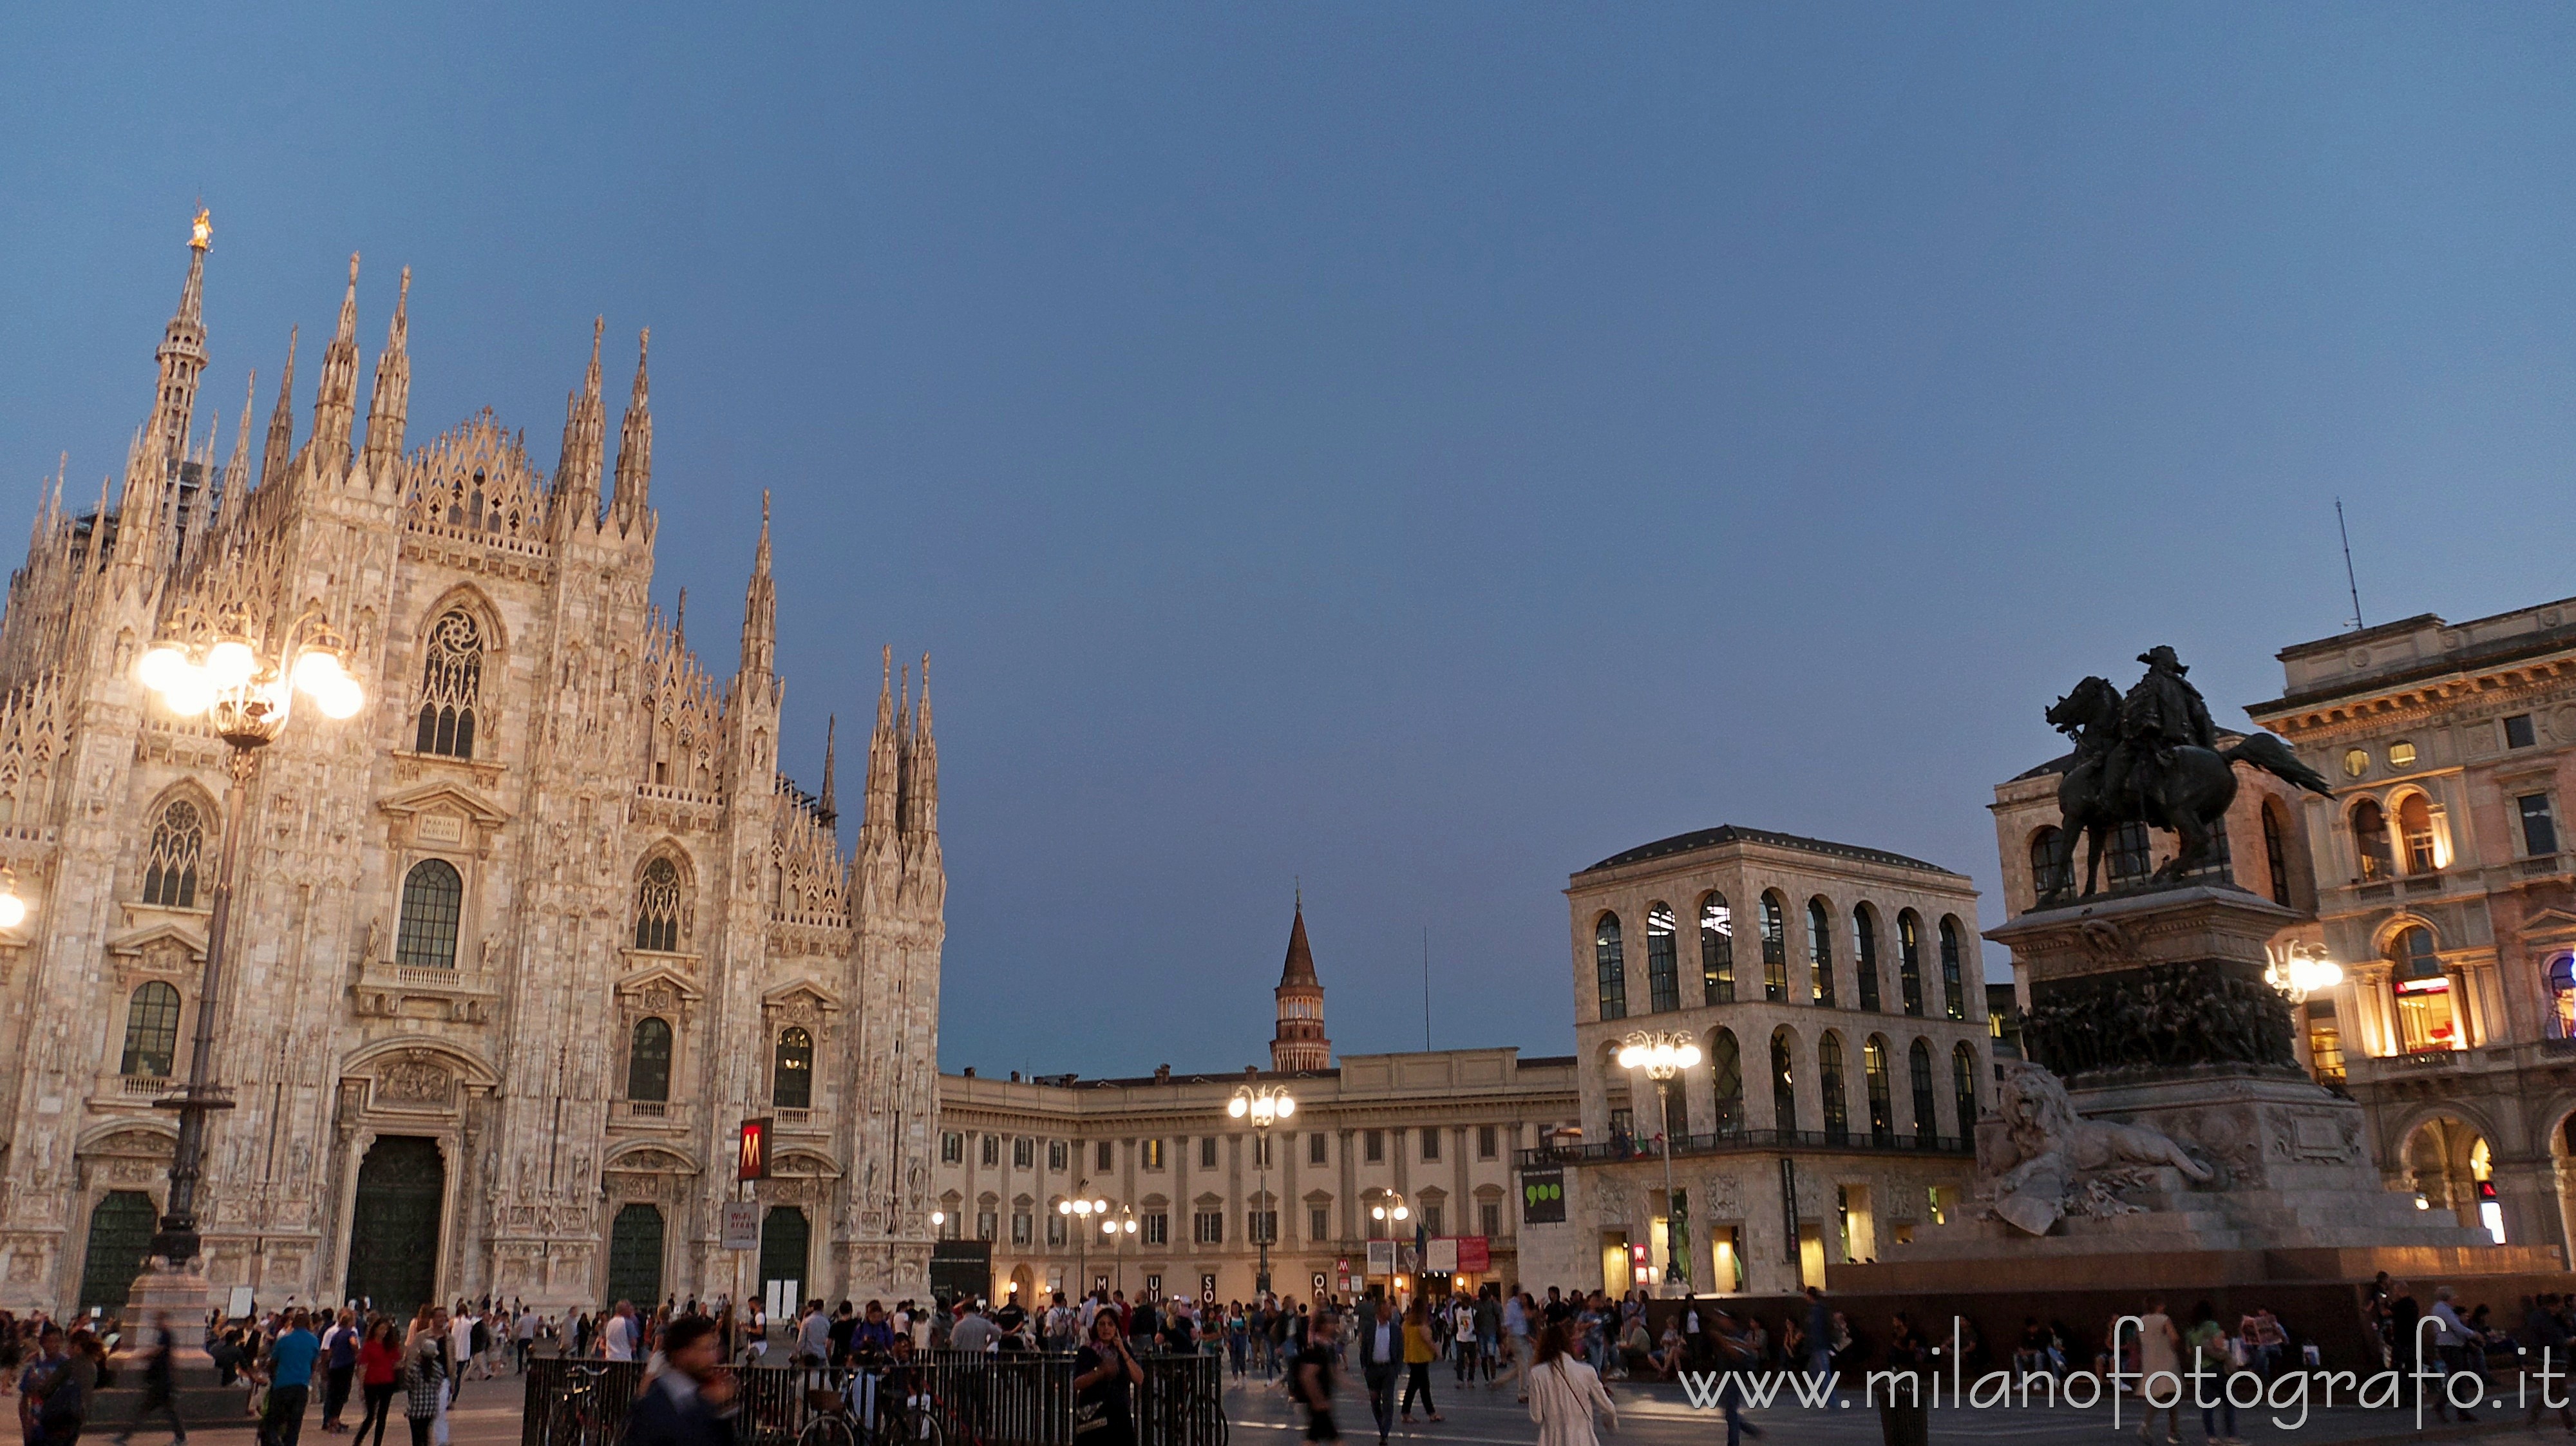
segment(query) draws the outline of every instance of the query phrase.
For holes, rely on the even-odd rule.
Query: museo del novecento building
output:
[[[551,1304],[730,1293],[774,1277],[829,1295],[918,1294],[926,1284],[944,882],[928,689],[881,688],[853,854],[838,844],[831,756],[814,795],[780,773],[774,593],[765,520],[731,676],[714,677],[648,597],[655,565],[650,412],[641,354],[609,476],[597,332],[550,477],[488,410],[407,452],[407,304],[398,302],[361,411],[356,259],[299,438],[293,342],[263,435],[237,415],[227,461],[196,401],[207,363],[201,224],[143,428],[93,508],[45,501],[0,623],[0,847],[30,914],[0,939],[0,1307],[62,1310],[124,1302],[164,1202],[175,1130],[156,1103],[188,1069],[214,878],[229,868],[237,891],[213,1026],[215,1074],[234,1105],[212,1117],[198,1199],[208,1284],[270,1301],[365,1296],[385,1306],[487,1293]],[[203,719],[173,715],[138,683],[138,654],[190,610],[268,628],[316,611],[343,640],[366,706],[344,723],[298,716],[249,785],[240,859],[219,857],[227,752]],[[735,1198],[734,1133],[746,1115],[776,1120],[757,1252],[721,1249],[718,1204]]]

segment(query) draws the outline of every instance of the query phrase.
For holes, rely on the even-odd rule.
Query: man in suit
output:
[[[730,1421],[736,1385],[729,1371],[723,1369],[715,1323],[702,1316],[682,1316],[665,1327],[661,1345],[668,1366],[641,1395],[630,1410],[626,1428],[626,1446],[731,1446],[733,1438]]]
[[[1364,1383],[1368,1392],[1382,1445],[1388,1438],[1395,1414],[1397,1381],[1404,1359],[1403,1329],[1394,1312],[1390,1296],[1381,1292],[1372,1296],[1372,1309],[1364,1315],[1359,1328],[1359,1352]]]

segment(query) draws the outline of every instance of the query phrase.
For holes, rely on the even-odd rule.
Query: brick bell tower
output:
[[[1276,990],[1277,1024],[1271,1051],[1274,1071],[1320,1071],[1330,1068],[1331,1044],[1325,1033],[1323,1010],[1324,991],[1317,977],[1302,917],[1302,892],[1298,896],[1281,980]]]

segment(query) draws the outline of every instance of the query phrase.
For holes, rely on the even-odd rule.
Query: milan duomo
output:
[[[407,454],[407,271],[361,420],[356,258],[299,439],[293,339],[263,437],[237,418],[227,456],[196,404],[208,357],[201,307],[208,231],[201,215],[145,428],[93,510],[66,506],[58,474],[0,622],[0,849],[29,915],[1,938],[0,1307],[123,1304],[166,1196],[175,1131],[161,1099],[187,1071],[215,871],[231,868],[238,889],[215,1011],[215,1076],[235,1105],[213,1116],[197,1207],[214,1294],[249,1285],[261,1304],[367,1297],[386,1308],[486,1294],[547,1304],[746,1295],[777,1279],[835,1298],[925,1291],[944,887],[929,687],[881,687],[853,856],[839,849],[830,742],[818,793],[798,789],[777,767],[781,697],[766,508],[731,676],[715,678],[648,597],[656,559],[648,391],[641,351],[608,476],[598,332],[549,477],[488,410]],[[228,752],[203,719],[173,716],[137,682],[137,656],[190,608],[275,628],[311,609],[343,638],[367,707],[344,722],[299,711],[251,780],[240,860],[218,858]],[[772,1118],[771,1179],[737,1184],[736,1134],[746,1117]],[[724,1249],[724,1204],[757,1202],[757,1245]]]

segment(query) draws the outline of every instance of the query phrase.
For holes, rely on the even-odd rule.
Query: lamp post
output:
[[[245,611],[220,616],[189,607],[173,611],[162,638],[141,656],[136,676],[174,714],[187,719],[204,715],[228,749],[221,850],[216,865],[187,1080],[183,1088],[153,1103],[179,1115],[168,1199],[149,1253],[140,1295],[150,1303],[201,1309],[206,1285],[187,1269],[201,1254],[197,1201],[208,1115],[233,1106],[230,1091],[214,1083],[215,1023],[247,797],[265,747],[283,734],[297,693],[303,693],[327,718],[347,719],[364,707],[364,690],[346,671],[343,643],[316,608],[308,608],[282,629],[271,629]]]
[[[1673,1208],[1669,1090],[1676,1076],[1700,1062],[1701,1052],[1688,1033],[1639,1031],[1628,1036],[1616,1058],[1622,1069],[1643,1069],[1656,1086],[1659,1100],[1659,1132],[1662,1142],[1667,1231],[1665,1268],[1661,1293],[1668,1296],[1688,1294],[1689,1264],[1676,1247],[1675,1237],[1681,1224]]]
[[[1093,1288],[1087,1273],[1087,1246],[1091,1220],[1096,1215],[1105,1215],[1110,1205],[1106,1200],[1086,1197],[1059,1201],[1057,1207],[1060,1216],[1074,1218],[1073,1232],[1076,1238],[1078,1257],[1078,1271],[1083,1279],[1077,1298],[1088,1298]]]
[[[1371,1221],[1385,1224],[1389,1237],[1396,1249],[1395,1268],[1389,1279],[1389,1294],[1393,1295],[1395,1277],[1401,1275],[1401,1238],[1397,1228],[1411,1217],[1411,1212],[1401,1192],[1390,1190],[1383,1193],[1370,1210]],[[1364,1267],[1363,1280],[1367,1276]]]
[[[1261,1199],[1268,1204],[1267,1174],[1270,1148],[1269,1137],[1273,1124],[1294,1114],[1296,1102],[1284,1086],[1265,1084],[1238,1086],[1228,1104],[1228,1114],[1237,1120],[1248,1120],[1255,1133]],[[1272,1290],[1268,1248],[1276,1227],[1266,1231],[1259,1228],[1264,1212],[1257,1208],[1252,1214],[1259,1253],[1255,1294],[1266,1294]],[[1275,1208],[1267,1212],[1275,1223]]]
[[[1124,1285],[1124,1242],[1138,1233],[1138,1225],[1131,1207],[1119,1205],[1117,1219],[1107,1218],[1108,1201],[1093,1201],[1103,1216],[1100,1222],[1101,1232],[1111,1239],[1117,1252],[1117,1269],[1118,1291],[1123,1295]]]

